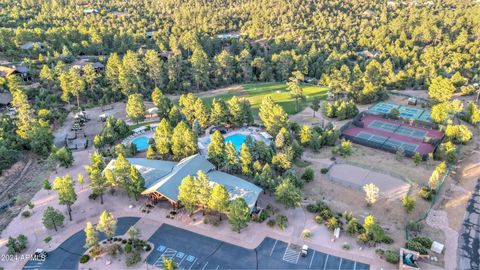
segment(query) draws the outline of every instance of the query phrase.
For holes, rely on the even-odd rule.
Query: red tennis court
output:
[[[434,151],[435,146],[429,143],[424,142],[424,138],[440,139],[443,137],[443,133],[438,130],[415,126],[397,121],[369,115],[363,115],[360,120],[361,124],[359,125],[351,125],[343,131],[344,135],[360,139],[357,141],[353,140],[354,142],[363,141],[367,141],[386,148],[396,150],[401,147],[408,152],[413,153],[418,152],[424,156]]]

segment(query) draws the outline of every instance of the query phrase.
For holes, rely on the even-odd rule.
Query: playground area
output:
[[[366,113],[361,113],[351,122],[342,127],[342,136],[355,143],[394,153],[395,153],[402,147],[406,156],[412,156],[417,152],[425,158],[428,154],[433,152],[441,141],[444,134],[437,130],[424,127],[416,126],[392,119],[388,119]]]
[[[396,104],[383,102],[379,102],[370,107],[368,111],[385,114],[390,114],[391,110],[395,108],[399,110],[399,116],[403,118],[423,121],[426,122],[431,122],[431,111],[422,108],[418,108],[409,106],[405,106]]]

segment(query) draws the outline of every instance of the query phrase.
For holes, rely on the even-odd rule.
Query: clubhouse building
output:
[[[178,207],[181,203],[178,198],[180,185],[186,176],[195,176],[199,170],[204,171],[208,176],[212,185],[219,184],[225,187],[229,194],[231,200],[242,197],[252,211],[256,206],[258,197],[262,190],[261,188],[247,181],[235,176],[216,170],[214,165],[209,162],[205,157],[199,154],[196,154],[183,159],[179,162],[166,161],[162,160],[153,160],[142,158],[127,158],[128,162],[138,170],[145,179],[145,189],[141,194],[149,197],[152,202],[157,203],[158,201],[165,200],[169,201],[173,207]],[[113,169],[115,160],[111,160],[106,169]]]

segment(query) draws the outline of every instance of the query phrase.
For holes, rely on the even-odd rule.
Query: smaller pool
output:
[[[145,136],[141,136],[132,140],[132,143],[135,144],[136,147],[138,151],[143,151],[147,149],[148,149],[149,143],[148,145],[149,138]]]
[[[231,142],[235,147],[238,153],[239,152],[240,152],[241,145],[243,144],[247,137],[247,136],[240,134],[236,134],[229,136],[225,138],[225,143]]]

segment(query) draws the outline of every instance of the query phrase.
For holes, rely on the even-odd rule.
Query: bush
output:
[[[132,249],[132,245],[128,243],[125,245],[125,252],[127,253],[131,253],[133,248]]]
[[[333,218],[333,214],[331,210],[329,209],[326,209],[322,210],[319,214],[325,221],[331,218],[332,216]]]
[[[121,244],[126,244],[127,242],[126,238],[125,240],[124,238],[121,242],[123,243]]]
[[[52,239],[52,237],[50,236],[48,236],[44,238],[44,242],[47,243],[49,243]]]
[[[340,227],[340,223],[338,221],[336,217],[332,217],[330,218],[326,221],[326,225],[328,230],[333,231],[337,228]]]
[[[94,246],[90,251],[89,254],[91,257],[95,257],[101,254],[102,252],[102,248],[98,245]]]
[[[34,204],[31,202],[30,201],[27,205],[29,209],[33,209],[34,208]]]
[[[416,203],[414,198],[410,196],[406,195],[402,198],[402,204],[405,209],[406,209],[407,213],[410,213],[415,209]]]
[[[419,252],[420,254],[424,255],[428,254],[428,250],[420,243],[412,240],[413,239],[411,239],[406,242],[405,247],[410,250]]]
[[[317,215],[316,217],[315,215],[315,219],[316,223],[321,224],[324,222],[323,218],[321,216]]]
[[[370,238],[368,234],[369,233],[364,232],[364,233],[358,235],[357,239],[359,243],[363,244],[367,244],[370,240]]]
[[[435,194],[435,190],[430,188],[431,187],[423,186],[419,192],[419,196],[425,200],[430,202]]]
[[[274,219],[270,219],[269,221],[268,219],[267,225],[272,228],[276,225],[276,221]]]
[[[133,252],[127,255],[126,260],[126,262],[125,260],[127,266],[131,266],[137,264],[141,259],[140,253],[136,251],[137,252]]]
[[[307,229],[304,229],[302,232],[302,237],[305,238],[310,238],[311,236],[311,231]]]
[[[79,262],[82,264],[84,264],[88,262],[90,258],[90,256],[86,254],[84,256],[83,254],[80,258]]]
[[[120,254],[121,248],[119,244],[113,244],[111,245],[107,248],[108,255],[109,254],[111,256],[116,256],[119,252]]]
[[[317,213],[319,212],[319,208],[317,204],[308,204],[306,208],[308,212],[313,213]]]
[[[398,250],[387,250],[384,254],[384,259],[388,262],[394,264],[398,264],[400,259],[399,252]]]
[[[420,231],[423,227],[423,224],[419,222],[416,222],[412,220],[410,220],[407,225],[410,230],[413,231],[418,231],[416,232]]]
[[[323,168],[320,170],[321,174],[327,174],[329,170],[328,168]]]
[[[350,244],[346,242],[342,244],[342,248],[346,250],[350,250],[351,248]]]
[[[430,249],[433,243],[433,242],[430,238],[421,236],[418,236],[411,239],[411,240],[419,243],[423,246],[428,249]]]
[[[281,215],[276,218],[276,222],[278,226],[281,230],[285,230],[288,225],[288,218],[286,216],[282,215]]]
[[[147,243],[144,247],[144,250],[148,252],[149,251],[153,248],[148,244]]]
[[[21,214],[21,215],[23,218],[27,218],[31,216],[31,212],[27,210],[25,212],[24,210]]]
[[[301,177],[304,181],[308,183],[309,182],[313,181],[314,177],[314,173],[313,169],[309,168],[306,168],[304,172]]]

